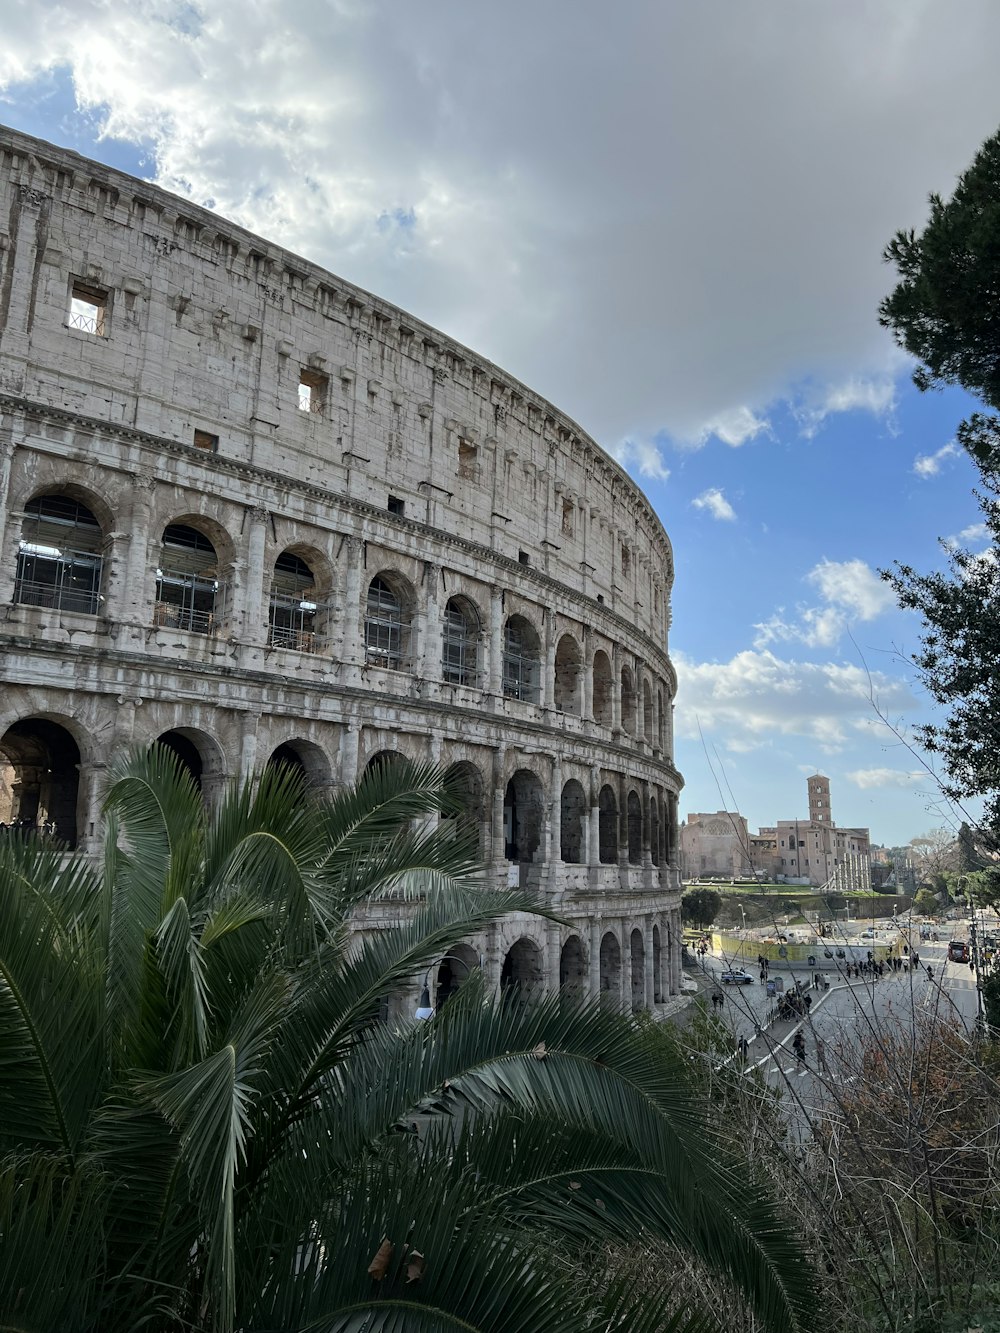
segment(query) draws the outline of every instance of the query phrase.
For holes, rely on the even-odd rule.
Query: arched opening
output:
[[[629,792],[627,799],[627,824],[628,858],[629,863],[633,865],[641,864],[642,856],[642,819],[641,802],[638,794],[634,790]]]
[[[219,581],[218,559],[214,545],[202,532],[186,524],[169,524],[163,532],[159,565],[156,572],[154,624],[202,634],[214,633],[224,614],[224,592]]]
[[[579,864],[585,861],[584,851],[586,844],[587,816],[588,812],[585,791],[580,782],[575,779],[570,779],[565,783],[561,794],[560,813],[560,851],[562,862],[572,864]]]
[[[650,848],[651,858],[654,865],[659,865],[661,860],[659,843],[660,839],[660,827],[659,804],[655,796],[650,798]]]
[[[594,654],[593,667],[593,717],[595,722],[610,727],[612,723],[612,670],[609,658],[601,649]]]
[[[409,598],[405,596],[402,584],[396,579],[391,580],[378,575],[370,583],[367,596],[365,623],[365,665],[394,670],[405,670],[409,667],[410,635]]]
[[[291,743],[283,743],[276,747],[267,760],[267,767],[286,768],[306,779],[307,771],[303,758]]]
[[[574,637],[565,633],[559,640],[555,656],[554,699],[555,708],[567,714],[579,716],[581,712],[580,690],[582,661],[580,649]]]
[[[559,979],[560,995],[564,1000],[575,1003],[581,1003],[585,996],[587,969],[582,942],[579,936],[574,934],[567,939],[561,950]]]
[[[442,678],[446,683],[474,687],[479,681],[479,647],[481,624],[477,610],[468,599],[455,597],[448,600],[444,610],[442,633]]]
[[[178,729],[165,732],[158,737],[156,743],[172,752],[186,770],[198,788],[201,789],[204,772],[204,763],[201,750],[192,738],[190,732]]]
[[[529,770],[521,769],[516,771],[507,784],[504,800],[504,821],[505,855],[507,860],[520,863],[531,863],[540,844],[543,815],[543,791],[541,783],[537,776]]]
[[[654,740],[654,722],[652,690],[648,681],[644,680],[642,686],[643,714],[643,737],[647,743],[652,744]]]
[[[642,934],[638,928],[632,930],[630,938],[630,983],[631,1005],[632,1012],[637,1012],[645,1007],[645,969],[644,946]]]
[[[627,667],[622,667],[620,680],[621,688],[621,724],[624,731],[629,734],[633,734],[635,729],[635,719],[636,699],[634,683],[632,673]]]
[[[316,579],[309,565],[299,556],[286,550],[278,556],[273,571],[270,591],[268,641],[269,646],[313,653],[317,648],[317,618]]]
[[[501,998],[508,1002],[519,1003],[527,1000],[543,986],[544,978],[541,950],[535,942],[526,937],[521,937],[512,946],[505,956],[501,972],[500,984]]]
[[[616,864],[618,859],[618,812],[617,803],[613,789],[606,785],[600,790],[598,805],[599,829],[599,856],[601,864]]]
[[[621,1003],[621,967],[622,963],[620,946],[616,936],[611,932],[607,932],[601,940],[599,961],[600,975],[600,1000],[602,1007],[617,1009]]]
[[[662,689],[657,689],[657,742],[661,751],[664,747],[665,726],[664,709],[664,698]]]
[[[403,756],[396,751],[388,750],[381,750],[371,756],[365,766],[365,773],[375,773],[386,767],[403,761]]]
[[[436,974],[432,999],[435,1010],[439,1010],[461,987],[473,972],[479,969],[481,964],[480,955],[470,946],[464,943],[459,943],[451,948],[448,954],[440,961]]]
[[[20,604],[52,608],[83,614],[98,614],[102,600],[101,594],[104,537],[99,522],[89,508],[77,500],[61,493],[46,493],[33,499],[26,505],[15,575],[13,601]]]
[[[521,616],[512,616],[507,621],[504,628],[502,689],[505,696],[525,702],[538,703],[540,691],[540,650],[538,636],[530,622]]]
[[[662,1003],[663,997],[661,975],[661,955],[660,934],[658,926],[654,925],[652,929],[652,955],[653,977],[653,997],[656,1004]]]
[[[481,849],[482,845],[482,833],[485,825],[484,786],[482,776],[470,761],[461,761],[449,767],[445,774],[445,782],[456,804],[456,809],[442,816],[442,823],[451,823],[456,830],[468,830],[474,834]]]
[[[70,732],[56,722],[42,718],[30,718],[11,725],[0,740],[0,824],[28,833],[54,837],[72,847],[76,847],[78,836],[77,813],[81,756],[78,746]]]

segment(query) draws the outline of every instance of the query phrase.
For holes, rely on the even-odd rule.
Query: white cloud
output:
[[[624,440],[608,450],[621,466],[630,471],[637,471],[642,476],[653,480],[666,481],[670,475],[669,469],[665,466],[661,452],[657,445],[651,441]]]
[[[927,455],[919,455],[915,458],[912,471],[921,478],[928,479],[939,474],[946,460],[961,453],[959,446],[954,442],[949,442],[935,453]]]
[[[879,256],[896,228],[923,224],[928,190],[950,191],[957,171],[1000,118],[993,54],[1000,45],[1000,8],[991,0],[967,0],[958,24],[949,0],[924,0],[916,23],[909,7],[845,0],[837,6],[663,5],[646,1],[612,8],[600,0],[508,0],[502,24],[486,23],[461,0],[414,6],[409,0],[305,0],[293,10],[275,0],[111,5],[102,0],[6,6],[0,70],[10,121],[30,115],[28,79],[68,69],[80,104],[114,136],[146,145],[155,178],[394,301],[493,359],[567,411],[599,439],[697,439],[704,431],[735,447],[767,431],[767,405],[796,397],[803,382],[839,386],[819,397],[813,411],[886,411],[898,355],[872,315],[891,278]]]
[[[958,543],[976,543],[990,540],[991,535],[987,524],[983,522],[968,526],[962,530],[954,540]]]
[[[678,673],[677,734],[687,739],[697,738],[699,722],[704,732],[725,736],[727,743],[741,749],[767,747],[784,738],[799,737],[811,740],[826,754],[838,752],[875,718],[869,694],[873,688],[881,708],[891,714],[912,711],[916,702],[905,683],[876,671],[871,677],[860,667],[835,663],[811,663],[781,659],[769,651],[743,651],[724,663],[698,663],[682,653],[675,654]]]
[[[840,384],[827,386],[822,392],[810,395],[795,410],[801,424],[802,434],[811,439],[830,415],[852,411],[864,411],[891,424],[897,403],[895,380],[888,375],[877,378],[852,377]]]
[[[841,562],[830,561],[824,558],[805,577],[816,587],[826,605],[817,607],[801,606],[796,609],[796,619],[786,619],[784,609],[779,609],[770,619],[753,625],[757,633],[753,643],[756,648],[765,648],[771,643],[797,641],[811,647],[829,648],[836,644],[853,620],[870,621],[894,605],[894,597],[890,589],[866,563],[859,559]]]
[[[845,778],[863,790],[889,788],[910,789],[928,780],[928,775],[922,771],[901,771],[883,767],[852,770],[844,774]]]
[[[731,447],[739,447],[759,434],[770,430],[770,422],[765,418],[759,417],[747,407],[741,406],[721,413],[705,423],[697,435],[695,442],[699,445],[705,444],[713,436]]]
[[[707,510],[716,520],[725,521],[734,521],[736,517],[735,512],[730,503],[726,500],[722,491],[716,488],[710,488],[691,501],[693,507],[702,510]]]

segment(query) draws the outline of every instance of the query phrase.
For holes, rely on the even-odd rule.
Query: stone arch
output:
[[[366,599],[365,622],[365,665],[400,671],[410,670],[412,664],[411,656],[412,644],[411,625],[415,599],[411,583],[396,571],[386,570],[379,573],[370,581]]]
[[[316,652],[327,633],[330,610],[324,603],[315,552],[302,546],[287,548],[277,555],[272,571],[268,603],[268,646],[310,653]]]
[[[606,785],[600,789],[598,801],[599,843],[599,859],[602,864],[616,864],[618,860],[618,807],[613,787]]]
[[[652,956],[653,978],[653,999],[656,1004],[662,1003],[663,997],[661,971],[661,947],[659,927],[654,924],[652,928]]]
[[[13,599],[14,603],[92,615],[99,614],[102,608],[106,538],[107,529],[91,504],[85,503],[76,488],[60,487],[39,491],[25,506],[17,555]],[[96,506],[101,513],[107,514],[106,505]]]
[[[648,679],[643,679],[642,686],[643,728],[643,736],[646,742],[651,745],[654,740],[654,714],[652,690]]]
[[[571,1002],[580,1003],[586,998],[587,962],[582,940],[577,933],[568,937],[561,949],[559,971],[559,989],[561,998]]]
[[[621,668],[620,683],[621,727],[626,733],[633,734],[635,729],[635,719],[636,699],[634,677],[628,665]]]
[[[609,728],[612,724],[613,712],[612,697],[613,681],[611,663],[607,654],[599,649],[594,653],[593,666],[592,709],[594,721]]]
[[[650,849],[651,859],[654,865],[659,865],[661,860],[660,853],[660,826],[659,803],[654,794],[650,798],[649,812],[650,828]]]
[[[544,813],[544,791],[540,780],[535,773],[527,769],[518,769],[511,777],[505,790],[503,814],[504,820],[505,856],[510,862],[531,863],[540,845]]]
[[[554,669],[554,704],[556,709],[564,713],[576,716],[581,714],[582,655],[578,642],[572,634],[566,633],[559,638],[556,650]]]
[[[602,1006],[615,1009],[620,1007],[621,999],[622,962],[621,949],[618,939],[614,932],[608,930],[601,939],[599,964],[600,974],[600,1001]]]
[[[222,558],[208,530],[215,531],[219,527],[198,517],[169,522],[163,529],[157,559],[154,611],[154,625],[181,629],[200,634],[214,635],[225,615],[227,590],[222,575]]]
[[[331,783],[331,766],[328,757],[321,747],[310,741],[298,739],[293,739],[278,744],[267,759],[267,766],[284,765],[302,774],[310,788],[319,789],[328,787]]]
[[[502,965],[500,981],[501,998],[508,1002],[524,1002],[542,989],[544,982],[543,953],[538,944],[527,936],[521,936],[507,951]]]
[[[661,750],[664,750],[665,740],[664,697],[662,688],[658,688],[657,693],[657,742]]]
[[[74,735],[62,721],[40,716],[33,716],[11,724],[0,738],[0,823],[20,828],[25,832],[54,836],[71,847],[78,845],[81,751]]]
[[[637,1012],[645,1007],[645,967],[644,944],[642,932],[637,928],[633,928],[630,935],[630,998],[632,1012]]]
[[[382,749],[371,755],[365,765],[364,774],[373,773],[387,767],[405,761],[405,756],[398,751],[387,749]]]
[[[452,764],[445,772],[444,778],[457,804],[457,808],[441,818],[457,827],[474,831],[480,851],[482,847],[486,815],[484,799],[485,783],[479,770],[471,761],[463,760]]]
[[[571,778],[563,786],[560,805],[560,855],[563,863],[580,864],[586,861],[587,832],[588,822],[588,807],[585,789],[579,781]]]
[[[456,596],[448,599],[442,617],[442,678],[446,683],[465,686],[477,686],[481,676],[480,647],[482,632],[482,620],[477,606],[466,596]]]
[[[534,703],[539,702],[541,673],[540,640],[536,629],[526,617],[519,615],[511,615],[504,625],[502,686],[504,696],[525,702]]]
[[[455,994],[474,972],[481,968],[481,956],[473,947],[461,941],[450,948],[448,952],[439,962],[433,979],[434,983],[431,997],[434,1008],[438,1010]]]
[[[640,797],[634,789],[628,792],[626,809],[627,813],[627,844],[629,865],[639,865],[642,861],[642,810]]]
[[[206,733],[195,728],[183,727],[171,728],[160,734],[154,743],[172,752],[187,771],[195,784],[209,802],[213,802],[220,793],[226,777],[225,759],[222,749],[214,739]]]

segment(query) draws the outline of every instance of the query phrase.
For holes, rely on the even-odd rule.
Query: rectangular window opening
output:
[[[458,445],[458,476],[465,479],[476,480],[478,476],[478,451],[476,446],[467,440],[460,439]]]
[[[318,372],[309,370],[302,370],[299,375],[298,396],[298,409],[303,412],[321,414],[324,410],[326,401],[328,382],[328,377]]]
[[[73,281],[70,294],[69,327],[96,337],[107,337],[107,331],[109,300],[109,291],[79,281]]]
[[[564,500],[562,504],[562,531],[564,535],[572,535],[574,528],[574,506],[572,502],[568,500]]]
[[[218,452],[219,435],[195,428],[193,436],[193,443],[196,448],[211,452]]]
[[[518,555],[518,561],[521,565],[530,566],[531,563],[529,554],[523,550],[519,550]]]
[[[387,505],[388,512],[396,516],[404,517],[405,505],[404,500],[393,495],[389,495]]]

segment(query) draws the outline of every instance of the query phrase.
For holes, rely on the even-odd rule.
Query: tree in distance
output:
[[[212,813],[176,757],[156,746],[130,757],[114,775],[105,804],[105,846],[101,865],[31,836],[0,839],[0,1327],[24,1333],[295,1333],[580,1333],[702,1333],[725,1326],[712,1309],[683,1308],[664,1273],[639,1290],[586,1258],[645,1240],[682,1244],[691,1260],[725,1281],[771,1333],[809,1328],[815,1284],[803,1251],[772,1202],[695,1103],[682,1059],[665,1059],[633,1015],[510,990],[489,996],[478,968],[429,1021],[387,1015],[386,1004],[467,939],[515,912],[541,912],[532,895],[492,891],[482,882],[474,831],[465,832],[439,771],[402,762],[384,766],[323,802],[310,800],[302,777],[282,768],[230,789]],[[352,929],[360,909],[386,926]]]
[[[721,908],[722,896],[716,889],[704,887],[689,890],[683,894],[681,902],[682,918],[692,924],[706,928],[714,922]]]

